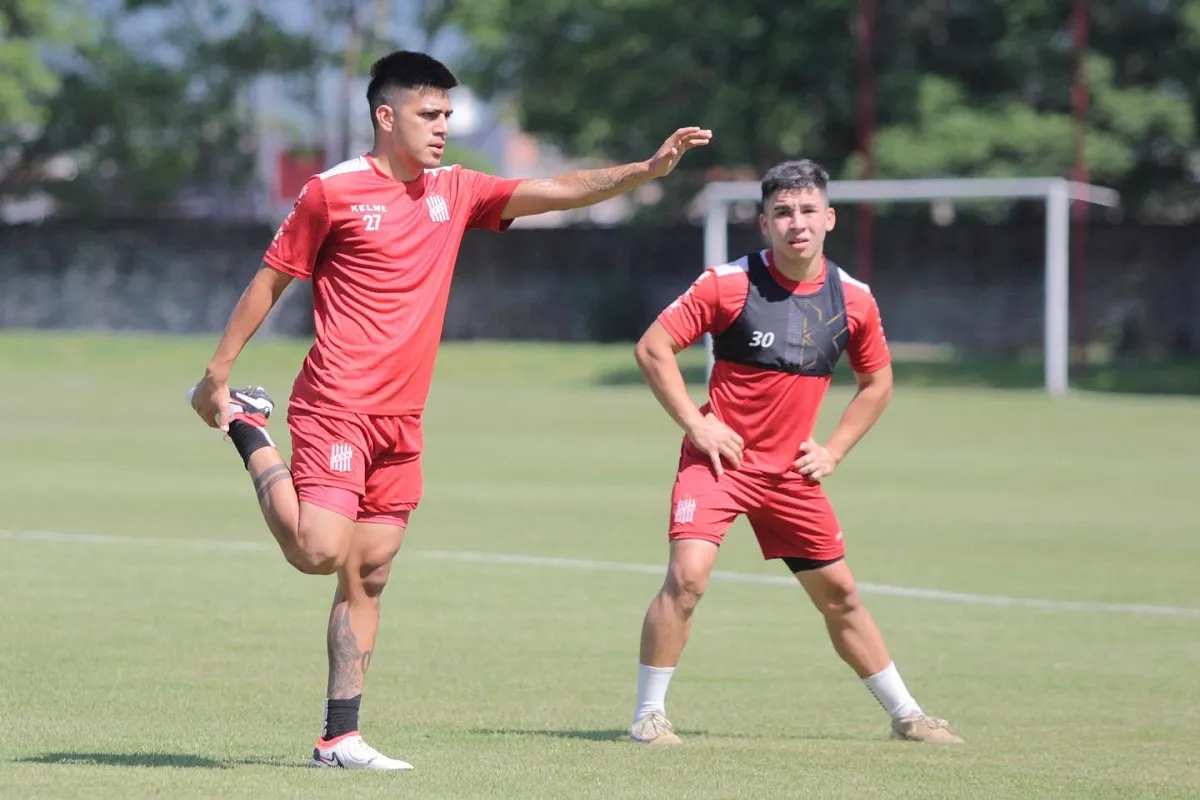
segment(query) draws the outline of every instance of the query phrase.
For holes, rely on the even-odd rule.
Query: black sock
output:
[[[326,699],[324,731],[322,737],[326,741],[328,741],[358,729],[358,716],[361,700],[361,694],[349,699]]]
[[[229,436],[247,468],[250,455],[261,448],[273,446],[273,442],[263,428],[246,422],[242,420],[233,420],[229,426]]]

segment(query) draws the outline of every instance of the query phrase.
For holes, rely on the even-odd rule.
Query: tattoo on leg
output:
[[[265,470],[259,475],[253,479],[253,482],[258,500],[261,502],[268,494],[271,488],[277,483],[291,477],[288,467],[282,464],[277,464]]]
[[[332,611],[327,640],[329,669],[327,697],[331,699],[348,699],[361,694],[364,676],[369,664],[371,656],[371,650],[363,652],[359,647],[350,625],[349,603],[342,601]]]

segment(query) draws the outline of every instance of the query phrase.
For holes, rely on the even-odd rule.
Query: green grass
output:
[[[233,448],[196,422],[182,398],[213,345],[205,341],[9,333],[0,337],[0,530],[109,534],[107,541],[0,539],[0,721],[0,796],[19,798],[213,797],[630,798],[1086,798],[1200,797],[1200,705],[1195,690],[1200,618],[980,605],[867,593],[903,674],[926,709],[951,718],[969,745],[946,750],[889,742],[882,712],[829,648],[822,625],[797,587],[717,581],[706,596],[667,704],[687,746],[652,752],[621,741],[631,713],[640,618],[660,579],[658,574],[452,559],[450,550],[658,565],[664,560],[666,508],[679,437],[646,390],[612,378],[628,372],[631,348],[451,344],[444,348],[427,417],[426,495],[392,575],[362,715],[369,741],[418,765],[414,773],[383,775],[302,769],[319,726],[325,674],[324,625],[333,580],[298,575],[273,551]],[[1082,394],[1054,403],[1035,390],[947,389],[901,380],[892,409],[827,485],[847,531],[851,562],[861,582],[1020,598],[1197,607],[1199,401],[1177,398]],[[305,348],[273,341],[250,347],[234,378],[262,382],[283,399]],[[745,523],[737,523],[718,568],[769,577],[785,573],[760,559]],[[828,431],[848,395],[843,387],[830,395],[821,428]]]

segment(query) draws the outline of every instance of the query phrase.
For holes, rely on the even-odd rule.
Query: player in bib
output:
[[[845,557],[844,533],[821,483],[874,424],[890,400],[892,389],[890,357],[877,305],[869,289],[825,257],[823,244],[837,217],[827,198],[828,173],[810,160],[778,164],[763,177],[760,226],[770,248],[706,269],[685,293],[662,312],[636,346],[637,362],[656,398],[685,433],[671,503],[668,531],[670,554],[665,583],[647,611],[642,630],[637,703],[630,738],[646,744],[676,744],[681,741],[665,714],[665,695],[690,631],[692,614],[706,586],[724,536],[737,516],[746,516],[765,558],[783,560],[823,616],[833,645],[890,716],[893,738],[944,743],[962,743],[945,721],[925,714],[899,675],[877,627],[859,595]],[[840,356],[847,355],[859,388],[828,441],[821,445],[812,438],[820,407]],[[698,408],[689,397],[675,354],[711,333],[715,360],[706,404]]]

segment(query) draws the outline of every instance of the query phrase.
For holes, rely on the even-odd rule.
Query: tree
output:
[[[473,42],[466,63],[456,64],[467,83],[484,96],[513,105],[523,128],[570,153],[620,160],[647,158],[676,127],[695,124],[715,130],[713,145],[690,155],[663,190],[674,196],[698,188],[705,167],[720,164],[761,168],[800,150],[836,163],[847,157],[854,141],[847,128],[852,69],[846,60],[830,56],[849,47],[851,30],[842,8],[846,0],[823,0],[807,4],[751,0],[735,5],[711,3],[680,4],[653,0],[562,0],[548,5],[505,0],[430,0],[426,17],[460,27]],[[820,47],[796,47],[803,40],[822,42]],[[796,32],[790,37],[772,35],[778,29]]]
[[[918,70],[887,70],[880,92],[886,97],[911,97],[915,102],[890,104],[876,143],[877,172],[881,177],[1056,175],[1068,175],[1076,157],[1070,98],[1073,60],[1066,3],[1019,0],[977,4],[972,8],[950,4],[930,6],[915,14],[894,4],[885,8],[884,30],[897,32],[886,39],[885,63],[915,64]],[[1090,97],[1084,148],[1091,179],[1119,187],[1135,205],[1154,205],[1162,190],[1190,183],[1187,164],[1196,142],[1195,123],[1198,97],[1183,90],[1182,73],[1196,62],[1196,47],[1183,59],[1181,18],[1153,11],[1150,4],[1098,4],[1090,22],[1093,47],[1086,56],[1084,74]],[[847,171],[853,175],[860,165],[852,158]]]
[[[44,120],[43,104],[58,88],[57,74],[47,62],[48,57],[58,52],[67,52],[72,46],[86,38],[88,27],[77,5],[63,0],[11,0],[0,5],[0,130],[35,125]]]
[[[288,32],[261,9],[219,0],[185,4],[128,0],[121,12],[93,21],[88,35],[55,73],[46,68],[45,92],[29,92],[30,103],[24,114],[26,134],[11,149],[13,167],[0,176],[0,194],[19,194],[41,189],[57,198],[68,214],[85,215],[125,213],[151,217],[170,213],[184,188],[203,187],[233,190],[243,186],[254,174],[253,108],[247,91],[253,79],[264,74],[295,75],[310,69],[317,52],[312,36]],[[135,44],[120,33],[120,24],[138,16],[157,32],[150,45]],[[75,164],[72,180],[49,180],[44,165],[65,157]]]
[[[827,164],[838,178],[860,175],[857,129],[854,26],[859,0],[816,0],[806,3],[749,0],[736,4],[682,4],[665,0],[559,0],[545,5],[512,0],[426,0],[426,22],[457,26],[474,41],[462,73],[477,91],[513,104],[524,128],[572,152],[621,159],[642,157],[677,125],[697,123],[714,129],[714,143],[685,167],[749,165],[757,173],[779,159],[805,155]],[[1074,72],[1066,0],[976,0],[969,2],[879,0],[875,61],[878,85],[877,176],[1067,175],[1075,159],[1070,94]],[[1200,93],[1193,77],[1200,63],[1200,0],[1175,3],[1095,3],[1086,73],[1091,93],[1086,149],[1092,175],[1122,190],[1133,205],[1153,209],[1188,192]]]

